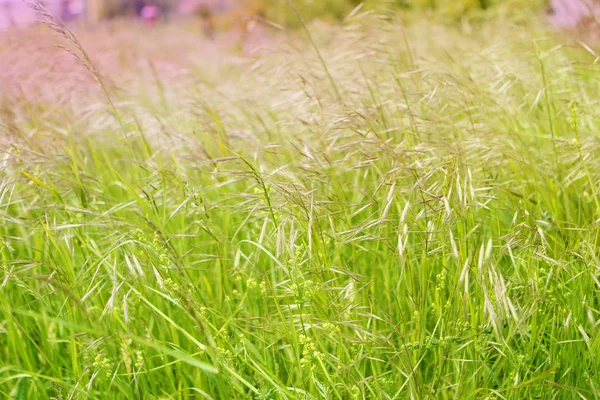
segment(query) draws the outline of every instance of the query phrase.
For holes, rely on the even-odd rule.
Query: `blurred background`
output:
[[[39,2],[66,22],[78,21],[92,23],[114,18],[137,17],[151,22],[183,16],[205,16],[229,15],[258,16],[263,17],[274,23],[285,26],[296,26],[300,23],[291,5],[292,3],[307,21],[316,18],[333,21],[342,20],[358,7],[364,10],[375,10],[379,12],[399,12],[424,11],[448,20],[459,20],[466,17],[476,18],[486,14],[519,14],[529,17],[532,10],[540,14],[545,13],[551,23],[562,28],[570,28],[597,20],[600,1],[594,0],[364,0],[287,0],[40,0]],[[0,29],[29,26],[36,22],[35,12],[22,0],[0,0]]]
[[[520,32],[531,37],[556,32],[568,32],[565,38],[582,38],[592,46],[597,37],[600,0],[244,0],[0,0],[0,92],[10,99],[23,98],[36,102],[53,101],[59,98],[78,105],[83,97],[89,101],[96,85],[95,79],[72,54],[82,53],[71,41],[39,22],[45,19],[41,6],[70,27],[110,86],[135,92],[160,75],[173,88],[176,82],[183,87],[202,76],[205,81],[226,82],[231,80],[232,74],[224,65],[229,67],[252,62],[255,56],[269,54],[287,59],[287,54],[301,54],[306,44],[301,26],[304,22],[317,44],[331,52],[331,59],[343,58],[342,46],[356,46],[342,36],[355,35],[360,48],[368,48],[367,43],[389,40],[393,42],[409,31],[416,48],[425,48],[428,42],[441,49],[448,45],[459,46],[467,40],[482,40],[490,43],[491,37],[503,37],[505,42],[516,43],[513,34]],[[461,33],[460,39],[450,39],[449,32]],[[70,53],[57,50],[57,46],[70,48]],[[409,29],[410,25],[424,28]]]

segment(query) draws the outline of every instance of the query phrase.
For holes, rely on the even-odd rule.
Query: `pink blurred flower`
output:
[[[141,18],[147,23],[152,24],[157,20],[160,15],[160,10],[156,5],[148,4],[142,8],[142,9],[140,13]]]

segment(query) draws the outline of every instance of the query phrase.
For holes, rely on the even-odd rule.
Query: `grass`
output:
[[[209,59],[183,27],[160,26],[152,34],[135,27],[113,27],[114,43],[98,40],[105,31],[75,32],[105,85],[104,95],[86,69],[50,44],[61,43],[83,57],[59,36],[31,31],[0,43],[0,56],[12,57],[2,76],[0,194],[0,392],[3,397],[34,399],[589,399],[600,398],[600,319],[599,218],[598,59],[592,47],[550,35],[534,23],[490,22],[482,26],[442,27],[421,20],[408,25],[363,15],[341,28],[313,23],[308,28],[321,55],[299,32],[277,42],[266,55],[246,59],[217,48]],[[154,46],[131,47],[141,33],[152,35]],[[32,62],[58,56],[66,67]],[[69,75],[69,82],[48,80],[61,73]]]

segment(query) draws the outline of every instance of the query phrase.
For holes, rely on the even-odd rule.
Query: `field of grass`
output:
[[[600,399],[600,158],[599,115],[600,67],[593,46],[548,33],[536,22],[495,21],[479,26],[442,27],[423,20],[410,23],[362,15],[340,28],[317,23],[309,25],[310,41],[303,32],[274,36],[265,55],[248,57],[199,41],[188,26],[161,26],[151,33],[140,27],[113,26],[75,33],[90,57],[60,35],[41,29],[0,38],[0,267],[0,397],[28,399]],[[66,45],[78,59],[52,44]]]

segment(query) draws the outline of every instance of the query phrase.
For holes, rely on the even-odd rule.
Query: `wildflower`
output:
[[[135,364],[135,368],[139,370],[141,369],[144,363],[144,359],[143,354],[141,350],[136,350],[135,354],[136,354]]]
[[[297,284],[293,284],[290,286],[290,290],[294,297],[299,297],[299,288]]]
[[[302,261],[302,257],[305,251],[306,251],[306,246],[303,244],[299,244],[301,245],[295,245],[294,250],[294,255],[296,263],[297,264],[301,262]]]
[[[300,365],[303,368],[310,369],[308,370],[313,371],[318,363],[319,363],[324,359],[324,355],[316,349],[316,347],[312,339],[302,334],[298,339],[302,347]]]
[[[408,342],[410,343],[405,343],[403,347],[407,350],[418,350],[420,347],[420,343],[416,342]]]
[[[142,242],[143,242],[145,237],[144,232],[140,229],[138,228],[133,231],[132,235],[137,241]]]
[[[261,294],[265,295],[267,292],[267,285],[265,281],[261,281],[260,285],[259,285],[261,293]]]
[[[163,282],[163,286],[166,291],[173,294],[177,293],[179,290],[179,285],[172,280],[171,278],[166,278]]]
[[[93,363],[93,367],[99,370],[106,370],[106,377],[110,377],[111,373],[110,369],[111,365],[110,361],[103,353],[99,352],[96,356]]]
[[[360,388],[356,385],[355,385],[351,388],[350,393],[350,395],[352,399],[359,399],[361,394],[361,392]]]
[[[250,278],[246,283],[248,289],[254,289],[257,285],[256,281],[254,279]]]
[[[439,345],[442,350],[447,350],[449,347],[451,343],[451,341],[448,337],[444,337],[440,339],[438,343]]]
[[[432,304],[430,306],[433,311],[435,315],[439,316],[441,315],[441,311],[438,306],[434,303],[430,303]]]
[[[230,364],[233,360],[234,357],[232,352],[230,350],[222,348],[217,346],[216,348],[217,354],[222,363]]]
[[[449,311],[451,307],[451,303],[450,300],[447,300],[444,306],[444,312],[448,312]]]
[[[436,275],[436,280],[437,284],[436,287],[436,291],[442,291],[445,287],[446,273],[445,269],[444,271],[443,269],[441,273]]]
[[[198,313],[202,316],[205,317],[207,316],[208,312],[208,311],[207,307],[200,305],[197,308]]]
[[[578,110],[577,105],[575,102],[571,102],[569,106],[570,115],[567,119],[567,121],[569,125],[574,132],[578,132],[579,123],[579,119],[577,115]]]
[[[303,294],[305,298],[309,299],[313,297],[314,297],[315,294],[317,289],[317,285],[311,280],[306,280],[303,284],[302,286],[303,290]]]
[[[334,340],[339,336],[341,332],[339,326],[331,324],[332,323],[324,323],[322,327],[324,330],[328,332],[330,338]]]

